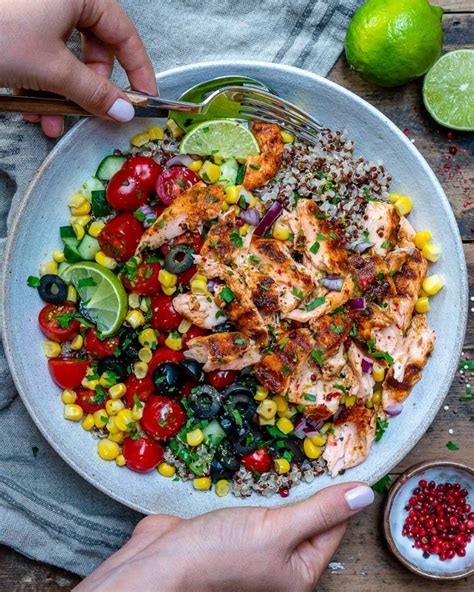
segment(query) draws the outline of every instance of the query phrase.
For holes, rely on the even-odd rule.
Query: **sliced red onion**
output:
[[[254,208],[250,208],[246,210],[242,210],[240,214],[240,218],[245,222],[251,225],[256,226],[257,226],[260,220],[260,216],[258,210]]]
[[[403,404],[401,403],[394,403],[385,408],[384,410],[388,415],[392,416],[396,416],[400,414],[403,410]]]
[[[366,307],[366,301],[364,297],[357,297],[359,298],[350,299],[348,302],[348,306],[353,310],[364,310]]]
[[[332,291],[336,291],[340,292],[342,289],[343,283],[343,279],[341,278],[330,278],[329,276],[320,280],[322,285],[328,289]]]
[[[363,358],[361,364],[362,372],[366,374],[372,373],[371,372],[373,368],[373,361],[365,358]]]
[[[190,155],[186,154],[179,154],[174,156],[167,161],[165,165],[165,168],[169,168],[175,166],[185,166],[187,167],[194,162],[194,160]]]
[[[214,294],[216,288],[224,283],[222,280],[215,278],[209,280],[207,285],[210,292]]]
[[[279,202],[274,202],[265,214],[260,222],[257,226],[255,230],[255,235],[261,236],[265,234],[270,227],[280,215],[282,213],[283,207]]]
[[[362,253],[371,248],[374,244],[367,241],[354,241],[346,245],[346,249],[352,250],[358,253]]]
[[[308,437],[312,437],[319,434],[318,433],[320,429],[324,423],[324,421],[316,422],[307,417],[302,415],[296,424],[293,434],[297,437],[301,439]]]
[[[148,204],[144,204],[138,208],[143,214],[144,215],[144,219],[142,223],[145,228],[149,228],[157,217],[156,213]]]

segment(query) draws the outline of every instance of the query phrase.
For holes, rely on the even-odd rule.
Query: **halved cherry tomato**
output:
[[[129,170],[122,168],[110,179],[106,189],[106,198],[109,204],[114,208],[121,211],[134,210],[147,202],[149,196],[149,192],[139,178],[135,177]]]
[[[49,339],[61,343],[71,339],[78,334],[80,325],[78,320],[72,316],[77,312],[75,307],[71,304],[65,303],[56,305],[52,304],[48,304],[39,312],[39,324],[42,331]]]
[[[164,170],[159,176],[156,183],[156,191],[158,196],[165,205],[170,205],[174,200],[178,196],[198,182],[200,179],[195,173],[186,167],[182,166],[175,166]]]
[[[63,389],[74,389],[80,385],[86,374],[89,363],[87,360],[80,360],[76,358],[68,357],[62,358],[54,358],[48,360],[48,365],[49,371],[54,382]]]
[[[180,284],[184,286],[188,285],[193,277],[197,272],[197,268],[194,264],[188,270],[179,274],[177,274],[178,280],[177,279],[178,284]]]
[[[199,253],[203,245],[204,241],[200,233],[187,231],[183,234],[177,237],[168,243],[161,246],[161,251],[165,256],[173,246],[180,244],[185,244],[191,247],[196,255]]]
[[[163,331],[173,331],[177,329],[182,320],[182,316],[175,310],[172,303],[173,298],[164,294],[159,294],[151,298],[151,306],[152,316],[151,323],[153,328]]]
[[[118,215],[107,223],[99,235],[98,239],[101,250],[108,256],[113,258],[120,262],[124,262],[133,256],[137,247],[143,232],[143,228],[139,221],[130,213],[124,213]]]
[[[186,345],[189,340],[194,338],[195,337],[199,337],[207,335],[211,332],[209,331],[201,328],[196,325],[192,325],[186,333],[182,335],[182,341],[183,345]]]
[[[135,292],[141,295],[150,296],[162,291],[161,290],[161,285],[158,278],[158,275],[161,268],[160,264],[156,261],[144,260],[137,266],[136,275],[132,280],[128,275],[124,274],[122,276],[122,281],[125,287],[130,291]]]
[[[145,401],[150,395],[157,392],[150,373],[143,379],[139,379],[132,373],[126,381],[125,384],[127,389],[125,395],[125,399],[128,407],[133,408],[135,396],[141,401]]]
[[[233,383],[237,378],[238,372],[231,370],[215,370],[206,374],[206,379],[208,383],[212,386],[217,389],[223,389]]]
[[[96,402],[96,392],[93,390],[80,387],[81,388],[76,389],[77,398],[76,399],[76,404],[82,408],[84,412],[88,414],[92,414],[101,409],[105,408],[105,400],[101,402]]]
[[[97,335],[97,330],[93,328],[87,330],[85,341],[85,346],[86,350],[91,356],[100,358],[114,355],[115,350],[119,349],[120,341],[119,336],[112,337],[102,340]]]
[[[156,182],[158,177],[162,171],[162,167],[151,158],[149,157],[136,155],[129,158],[123,165],[122,169],[130,173],[139,180],[147,192],[150,193],[155,191]]]
[[[149,438],[139,438],[135,439],[130,437],[124,439],[122,446],[122,451],[126,461],[126,466],[131,470],[142,473],[152,471],[162,459],[164,455],[164,450],[161,444],[156,441]]]
[[[242,457],[241,462],[247,470],[256,472],[262,474],[269,471],[271,467],[272,461],[267,449],[268,448],[264,447]]]
[[[144,406],[143,415],[140,421],[142,427],[147,434],[155,438],[162,440],[166,440],[176,435],[185,424],[187,419],[186,414],[181,404],[177,401],[161,395],[152,395],[147,400]]]
[[[178,363],[185,358],[184,357],[183,352],[179,351],[172,350],[166,347],[161,347],[153,353],[151,361],[149,363],[149,370],[148,375],[151,376],[156,368],[161,364],[165,362],[173,362]]]

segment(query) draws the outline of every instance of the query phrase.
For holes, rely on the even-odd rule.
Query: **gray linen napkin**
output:
[[[81,575],[86,575],[126,541],[141,515],[108,498],[77,475],[47,444],[28,415],[14,388],[0,343],[0,541],[35,559],[64,568]],[[178,65],[214,59],[257,59],[295,65],[323,75],[327,74],[341,52],[345,31],[353,13],[362,0],[223,0],[208,2],[186,0],[121,0],[123,5],[134,21],[157,69],[162,70]],[[8,226],[31,178],[55,142],[43,137],[36,126],[23,122],[19,116],[0,115],[0,261]],[[120,86],[125,84],[124,74],[116,70],[113,77]]]

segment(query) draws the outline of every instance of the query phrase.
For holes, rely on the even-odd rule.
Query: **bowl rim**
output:
[[[462,310],[467,311],[468,299],[468,290],[467,267],[458,226],[449,201],[435,174],[423,156],[407,137],[388,117],[366,100],[341,85],[315,73],[293,66],[256,60],[212,60],[185,65],[159,72],[156,76],[158,82],[172,76],[219,66],[238,69],[242,67],[262,68],[264,76],[266,70],[279,71],[313,79],[319,86],[333,89],[350,99],[353,103],[374,114],[401,139],[406,148],[422,166],[431,183],[438,188],[438,196],[448,215],[447,222],[448,230],[456,234],[460,244],[459,263],[461,291],[460,297]],[[40,420],[32,403],[23,387],[21,377],[15,362],[8,312],[10,305],[6,297],[0,299],[0,331],[5,347],[5,353],[10,371],[16,388],[30,416],[43,436],[59,456],[81,476],[98,489],[113,499],[139,512],[148,514],[155,513],[150,508],[131,501],[95,477],[92,471],[86,471],[60,446],[55,437]],[[48,169],[71,135],[78,132],[88,122],[88,118],[84,118],[72,127],[50,151],[31,180],[11,223],[5,245],[3,261],[0,271],[0,285],[4,294],[7,278],[8,263],[12,257],[15,243],[25,216],[25,211],[38,182]],[[400,446],[391,456],[390,468],[396,466],[414,447],[422,437],[438,412],[454,378],[457,367],[457,360],[462,350],[467,323],[467,313],[459,316],[460,333],[453,349],[458,350],[458,354],[447,368],[445,383],[441,388],[444,396],[439,398],[439,404],[427,409],[418,432],[411,435],[409,449]],[[367,478],[367,484],[373,484],[386,473],[385,467]],[[305,499],[316,492],[312,491],[297,500],[289,500],[281,504]],[[268,506],[264,500],[263,505]]]
[[[394,556],[409,570],[417,575],[421,576],[428,579],[442,581],[454,581],[474,575],[474,565],[461,571],[448,574],[436,574],[423,570],[415,565],[399,551],[392,535],[390,520],[391,513],[394,501],[397,495],[409,479],[419,474],[428,469],[437,467],[454,468],[468,473],[474,476],[474,467],[462,462],[441,459],[420,462],[412,466],[399,476],[390,489],[385,502],[383,517],[383,528],[386,541],[389,549]]]

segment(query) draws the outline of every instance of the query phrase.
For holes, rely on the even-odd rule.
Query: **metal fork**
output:
[[[201,103],[194,103],[183,101],[170,100],[160,97],[150,96],[134,91],[123,91],[135,107],[135,115],[141,117],[166,117],[171,110],[189,113],[205,114],[215,99],[223,96],[234,104],[231,116],[235,117],[235,103],[238,105],[238,111],[243,119],[252,119],[275,123],[297,136],[310,142],[315,142],[322,126],[314,117],[295,105],[271,93],[256,87],[244,86],[226,86],[211,92]],[[48,96],[0,95],[0,111],[6,111],[24,113],[91,116],[91,114],[75,103],[66,99]],[[220,116],[227,117],[224,108]]]

